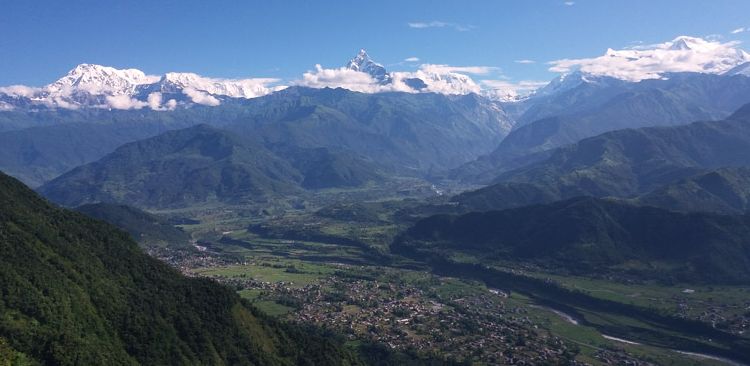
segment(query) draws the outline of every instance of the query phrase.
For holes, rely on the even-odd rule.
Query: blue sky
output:
[[[691,1],[687,0],[647,0],[609,1],[601,0],[547,1],[378,1],[374,2],[310,1],[0,1],[0,85],[22,84],[41,85],[51,82],[79,63],[95,63],[123,68],[138,68],[149,74],[160,74],[170,71],[189,71],[216,77],[270,77],[292,80],[319,64],[328,67],[340,67],[363,46],[378,61],[395,70],[412,70],[416,63],[402,63],[405,58],[416,57],[425,63],[461,66],[496,66],[493,77],[514,80],[548,80],[556,75],[547,70],[549,61],[566,58],[597,57],[610,48],[621,49],[638,43],[650,44],[668,41],[680,35],[721,37],[724,42],[735,40],[750,42],[750,32],[730,33],[737,28],[750,27],[750,0]],[[520,64],[517,60],[532,60],[536,63]]]

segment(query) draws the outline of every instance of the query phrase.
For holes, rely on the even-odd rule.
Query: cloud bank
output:
[[[485,75],[498,69],[494,67],[482,66],[455,66],[439,64],[423,64],[415,72],[394,72],[390,74],[392,78],[390,83],[383,84],[366,73],[349,69],[345,67],[328,69],[317,64],[315,70],[304,73],[302,79],[295,81],[294,85],[316,88],[341,88],[364,93],[391,92],[419,92],[408,85],[415,79],[419,79],[425,83],[425,88],[420,91],[447,94],[464,94],[481,92],[481,88],[468,74]]]
[[[140,101],[131,97],[127,95],[116,95],[114,96],[107,96],[105,99],[109,107],[115,109],[127,110],[128,109],[140,109],[148,105],[148,103]]]
[[[738,48],[739,43],[734,41],[723,43],[717,40],[710,40],[694,37],[680,36],[671,41],[653,45],[641,46],[620,50],[608,49],[604,55],[594,58],[572,59],[563,59],[550,62],[550,71],[560,73],[567,73],[577,70],[595,75],[606,76],[629,81],[636,81],[662,78],[664,73],[675,72],[694,72],[720,74],[740,64],[750,61],[750,54]]]
[[[191,98],[194,103],[199,104],[210,106],[216,106],[220,105],[220,101],[213,96],[205,92],[197,90],[193,88],[186,88],[182,90],[184,94]]]

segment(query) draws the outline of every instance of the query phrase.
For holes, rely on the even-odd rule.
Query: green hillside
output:
[[[750,281],[750,216],[725,216],[706,213],[679,213],[651,207],[641,207],[618,202],[593,198],[576,198],[551,204],[460,215],[438,215],[420,221],[408,230],[400,245],[411,246],[423,251],[468,254],[487,262],[511,261],[533,263],[553,271],[591,276],[600,276],[609,273],[669,281],[744,282]]]
[[[108,224],[51,205],[14,179],[4,175],[0,175],[0,277],[0,353],[42,364],[61,365],[159,365],[170,364],[193,365],[337,365],[358,364],[354,358],[335,344],[301,330],[270,320],[247,305],[231,290],[206,279],[186,278],[164,264],[143,254],[127,234]]]
[[[455,200],[473,209],[501,209],[582,196],[633,198],[712,170],[727,167],[750,167],[750,107],[746,106],[724,121],[698,122],[683,126],[630,129],[609,132],[556,150],[547,159],[516,170],[501,174],[492,186],[457,196]]]
[[[54,201],[70,206],[96,202],[118,202],[144,207],[173,207],[214,201],[239,203],[283,193],[293,193],[300,190],[298,185],[304,178],[291,165],[262,146],[205,125],[199,125],[187,129],[171,131],[155,137],[124,145],[99,161],[79,167],[40,187],[39,191]]]
[[[96,204],[88,204],[77,207],[76,210],[89,216],[109,223],[119,228],[128,232],[134,240],[143,245],[148,246],[189,247],[190,243],[190,236],[182,230],[172,225],[164,219],[133,207],[116,204],[98,203]]]

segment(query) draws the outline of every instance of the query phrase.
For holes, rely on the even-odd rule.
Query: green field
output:
[[[273,283],[287,283],[291,287],[302,287],[313,283],[317,280],[331,274],[335,269],[329,266],[292,260],[278,259],[274,261],[266,261],[258,263],[249,263],[245,265],[236,265],[221,267],[201,269],[195,272],[205,276],[217,276],[229,278],[251,278],[258,281]]]
[[[387,283],[406,283],[424,289],[426,295],[442,299],[457,299],[488,290],[482,282],[457,278],[443,277],[438,280],[424,270],[406,270],[412,266],[425,267],[420,262],[387,254],[387,245],[402,227],[391,222],[396,206],[385,209],[379,203],[371,213],[367,213],[365,221],[348,221],[343,218],[321,217],[308,210],[288,210],[282,215],[254,216],[239,208],[212,210],[202,215],[200,224],[182,226],[196,238],[227,254],[244,258],[245,264],[203,268],[196,271],[199,275],[220,277],[228,279],[250,279],[267,283],[281,283],[290,288],[300,288],[317,283],[333,275],[366,276]],[[682,314],[686,316],[696,316],[719,305],[723,315],[741,314],[747,311],[750,299],[750,288],[726,286],[698,286],[686,284],[664,285],[638,283],[627,283],[537,272],[524,268],[523,272],[533,277],[551,280],[563,287],[593,297],[641,307],[665,315]],[[667,349],[644,345],[635,345],[604,338],[600,331],[591,326],[575,325],[548,309],[536,307],[533,300],[514,292],[508,300],[508,306],[516,306],[524,310],[532,321],[540,327],[580,348],[579,361],[600,365],[595,356],[598,352],[617,351],[659,364],[670,365],[719,365],[725,363],[684,355]],[[584,320],[600,329],[608,326],[653,329],[651,324],[618,315],[576,309]],[[255,289],[239,291],[241,296],[269,315],[283,317],[291,311],[292,307],[278,303],[271,297]],[[259,224],[269,228],[273,236],[265,236],[249,230],[249,226]],[[384,265],[378,260],[373,259],[372,250],[389,256],[390,264]],[[346,245],[327,242],[324,238],[356,240],[357,245]],[[298,240],[300,235],[318,235],[325,240]],[[466,263],[474,263],[478,260],[470,256],[464,256],[453,260]],[[659,329],[670,336],[679,337],[684,335]]]

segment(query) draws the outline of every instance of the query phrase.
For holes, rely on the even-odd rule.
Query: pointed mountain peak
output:
[[[370,65],[377,65],[382,67],[383,66],[373,61],[367,53],[367,51],[363,48],[359,50],[356,56],[349,61],[347,65],[347,68],[357,71],[363,71],[362,69]]]
[[[691,43],[688,37],[679,37],[674,40],[669,48],[671,50],[690,50],[692,49],[689,43]]]
[[[380,83],[385,84],[391,81],[391,77],[387,72],[383,65],[380,64],[371,59],[366,50],[363,48],[359,50],[357,55],[349,61],[346,67],[351,70],[367,73],[368,74]]]

